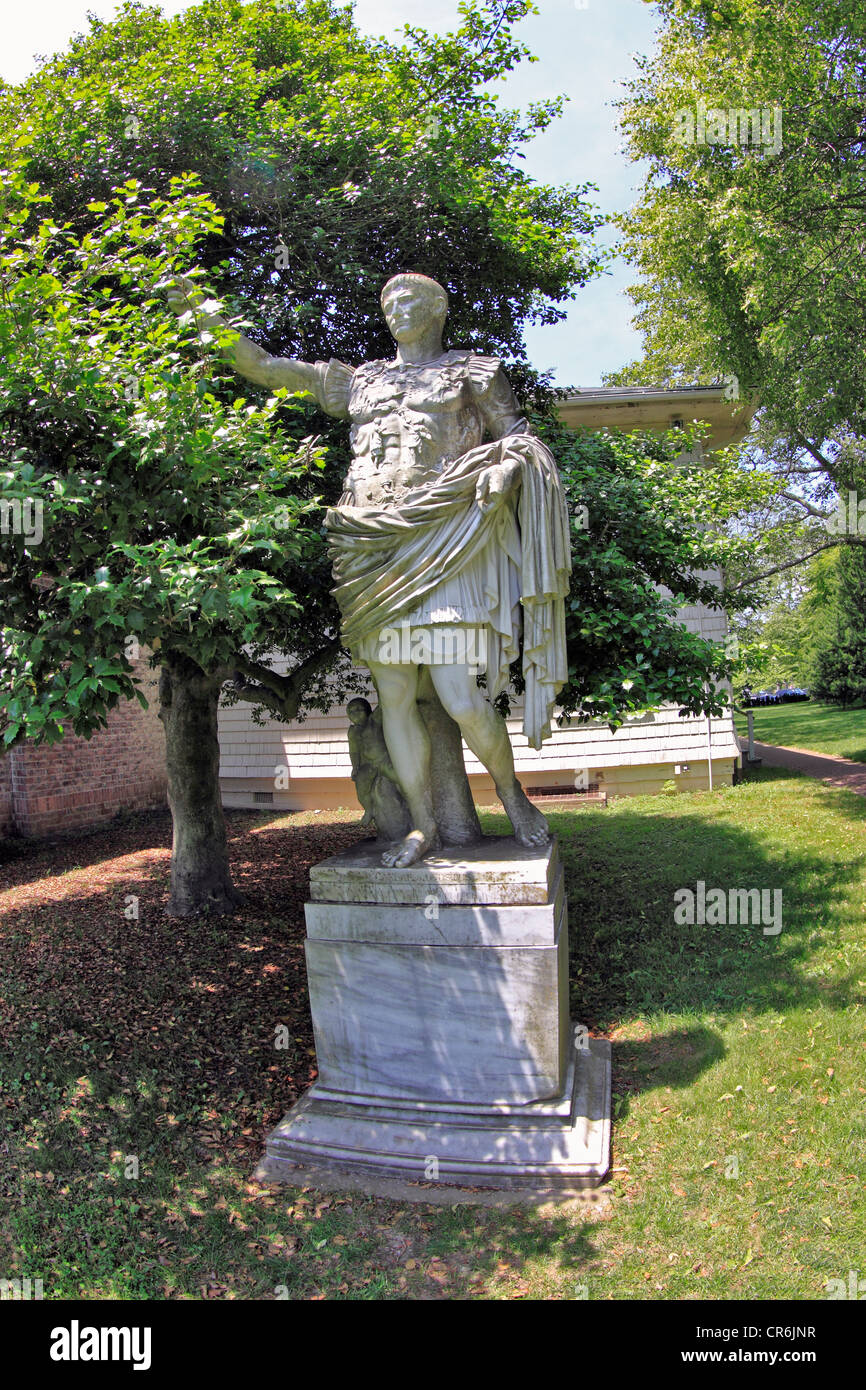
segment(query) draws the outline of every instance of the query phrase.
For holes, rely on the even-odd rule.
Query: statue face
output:
[[[421,287],[405,285],[395,288],[387,297],[384,304],[384,311],[387,324],[393,338],[399,343],[411,343],[422,337],[437,320],[437,307],[427,292]]]

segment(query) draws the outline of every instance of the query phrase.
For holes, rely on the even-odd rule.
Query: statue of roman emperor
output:
[[[405,272],[387,281],[380,302],[395,345],[395,357],[353,367],[337,360],[309,363],[274,357],[242,335],[224,352],[240,374],[260,386],[310,392],[325,412],[349,422],[353,458],[339,503],[326,514],[343,642],[357,664],[368,666],[379,697],[385,743],[410,812],[411,830],[381,856],[386,865],[406,867],[435,851],[442,842],[431,789],[431,742],[417,702],[424,682],[431,681],[436,696],[492,779],[521,846],[541,846],[549,840],[547,822],[526,796],[515,774],[509,730],[493,702],[509,682],[509,666],[522,654],[525,735],[535,749],[548,734],[556,695],[567,678],[563,603],[569,587],[570,550],[567,508],[555,461],[541,441],[531,434],[498,360],[465,350],[443,350],[442,339],[449,301],[443,286],[423,275]],[[202,297],[191,282],[182,278],[168,294],[176,312],[194,311],[201,330],[221,321],[198,310]]]

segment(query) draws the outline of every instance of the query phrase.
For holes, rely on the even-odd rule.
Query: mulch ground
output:
[[[138,1068],[151,1057],[155,1069],[194,1089],[207,1077],[210,1119],[229,1113],[237,1123],[212,1135],[203,1116],[200,1139],[217,1138],[225,1160],[251,1163],[261,1148],[262,1137],[316,1078],[315,1057],[304,964],[304,911],[310,867],[364,837],[355,824],[293,825],[291,833],[247,812],[226,813],[233,878],[246,903],[233,918],[172,919],[167,916],[171,823],[167,812],[143,816],[81,837],[45,843],[5,842],[0,870],[0,913],[3,941],[0,1046],[30,1031],[54,1054],[68,1052],[70,1064],[80,1068],[84,1046],[100,1070],[116,1069],[115,1053],[134,1052]],[[278,1027],[288,1031],[288,1046],[275,1047]]]

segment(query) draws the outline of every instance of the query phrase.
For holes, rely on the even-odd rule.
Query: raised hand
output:
[[[188,277],[178,275],[167,288],[166,295],[169,306],[179,316],[188,311],[195,311],[203,301],[204,295]]]

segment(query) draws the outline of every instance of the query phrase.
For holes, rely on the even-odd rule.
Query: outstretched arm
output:
[[[340,390],[340,383],[335,381],[335,368],[343,364],[309,363],[272,356],[244,335],[240,335],[234,342],[222,349],[223,355],[238,373],[256,384],[273,389],[284,387],[292,392],[305,391],[312,393],[322,408],[331,414],[342,416],[346,414],[346,391]],[[170,307],[179,315],[189,311],[193,312],[199,332],[224,326],[225,321],[218,315],[201,310],[205,296],[188,278],[179,276],[166,293]],[[344,367],[347,382],[351,380],[351,369]]]
[[[226,355],[237,372],[254,383],[273,389],[284,387],[291,391],[308,391],[317,396],[318,377],[316,364],[311,364],[291,359],[273,357],[245,336],[240,336],[237,342],[226,349]]]

